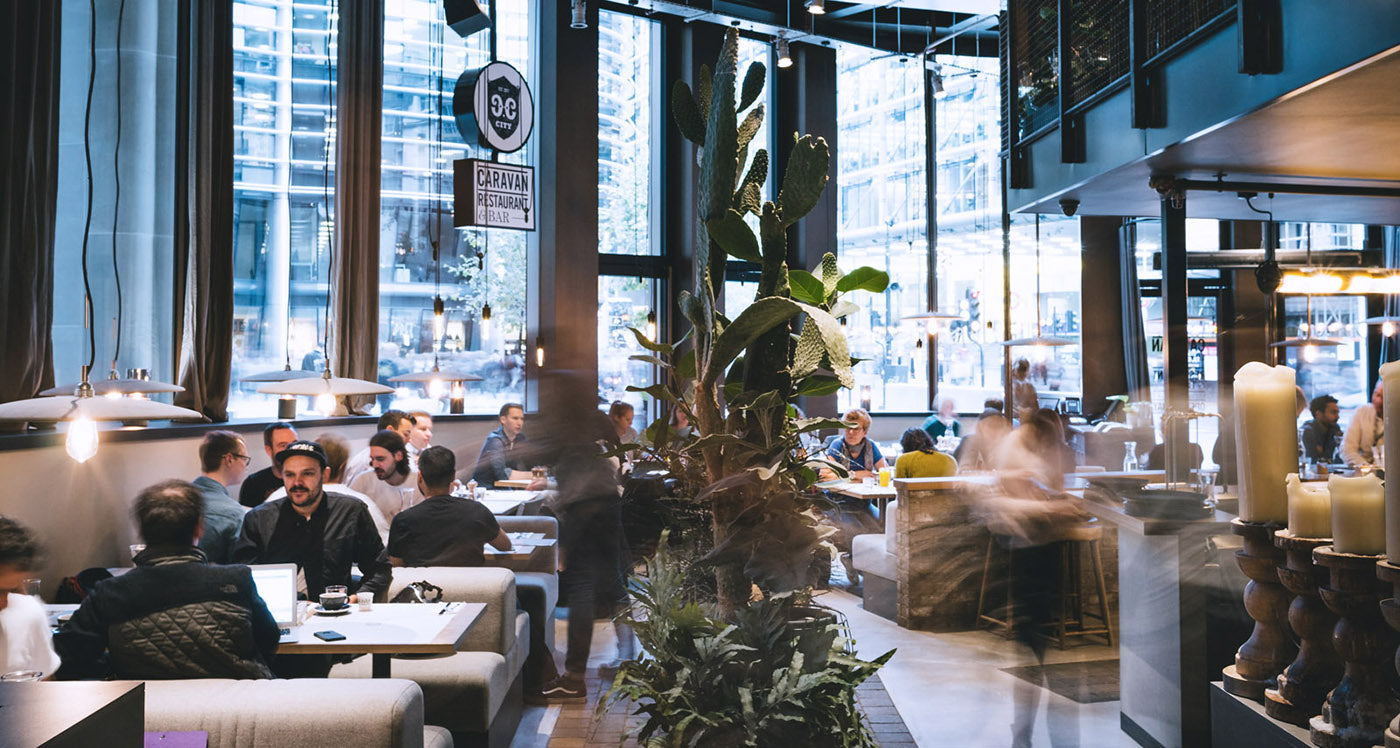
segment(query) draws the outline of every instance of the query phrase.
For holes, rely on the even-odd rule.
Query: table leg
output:
[[[376,653],[372,655],[372,678],[390,678],[390,667],[391,655]]]

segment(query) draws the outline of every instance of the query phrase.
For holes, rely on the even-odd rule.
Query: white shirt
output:
[[[27,595],[11,593],[8,597],[8,604],[0,613],[0,674],[21,670],[37,670],[49,677],[59,668],[60,660],[52,645],[50,628],[44,608],[38,599]]]
[[[329,483],[323,485],[323,490],[327,492],[358,499],[366,504],[372,519],[381,538],[381,542],[387,546],[390,524],[377,504],[369,497],[362,493],[342,484],[333,484]],[[283,498],[287,495],[284,486],[268,496],[267,501]]]
[[[373,470],[369,463],[370,457],[370,448],[367,446],[358,451],[347,460],[343,473],[343,485],[352,485],[356,478],[367,472],[372,474]]]
[[[1373,405],[1369,402],[1357,408],[1345,433],[1340,451],[1344,462],[1353,467],[1375,463],[1374,448],[1384,444],[1384,431],[1382,419],[1377,416]]]
[[[402,483],[396,486],[382,480],[372,471],[361,475],[352,481],[350,488],[367,496],[377,505],[387,519],[391,521],[400,512],[426,499],[417,491],[417,471],[411,470]]]

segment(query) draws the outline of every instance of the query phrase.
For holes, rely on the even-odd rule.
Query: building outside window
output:
[[[837,143],[835,171],[838,194],[838,261],[845,271],[865,264],[890,273],[890,286],[883,294],[853,293],[849,299],[862,309],[848,318],[846,328],[852,355],[863,360],[855,367],[856,388],[838,393],[839,409],[860,405],[867,398],[875,411],[926,411],[928,403],[928,346],[916,345],[925,332],[922,323],[901,320],[906,316],[927,311],[927,200],[925,158],[926,141],[922,66],[917,61],[845,44],[837,49]]]

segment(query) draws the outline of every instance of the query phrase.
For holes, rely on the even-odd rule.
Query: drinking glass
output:
[[[37,578],[26,578],[21,581],[21,591],[26,595],[35,597],[39,597],[41,593],[41,579]]]
[[[35,681],[41,680],[44,674],[42,671],[34,670],[19,670],[5,673],[0,676],[0,682],[12,682]]]

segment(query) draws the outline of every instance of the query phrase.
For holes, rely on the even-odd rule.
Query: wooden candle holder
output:
[[[1328,692],[1338,684],[1343,674],[1343,663],[1332,644],[1332,635],[1337,618],[1321,600],[1318,589],[1327,583],[1327,569],[1314,564],[1312,552],[1317,547],[1330,544],[1330,539],[1299,538],[1286,529],[1274,532],[1274,542],[1286,555],[1286,564],[1277,568],[1278,579],[1294,597],[1287,614],[1289,624],[1300,641],[1298,655],[1277,678],[1277,687],[1265,691],[1266,713],[1274,719],[1307,728],[1311,718],[1321,712],[1321,706]]]
[[[1396,644],[1396,634],[1383,622],[1379,602],[1384,595],[1384,588],[1376,577],[1376,566],[1383,556],[1337,553],[1329,546],[1321,546],[1313,550],[1314,562],[1329,569],[1329,584],[1319,589],[1322,600],[1339,618],[1333,632],[1335,649],[1345,662],[1344,678],[1327,695],[1320,715],[1312,718],[1309,725],[1311,741],[1321,748],[1370,748],[1382,743],[1388,722],[1400,711],[1400,704],[1390,687],[1388,674]]]
[[[1251,580],[1246,586],[1243,597],[1246,610],[1255,622],[1251,637],[1236,651],[1235,664],[1222,669],[1223,686],[1226,691],[1237,696],[1263,702],[1265,689],[1277,684],[1277,677],[1293,660],[1297,652],[1287,621],[1292,596],[1280,583],[1277,570],[1285,561],[1284,551],[1274,545],[1274,534],[1283,527],[1278,523],[1247,522],[1237,518],[1231,522],[1232,532],[1244,538],[1244,548],[1236,553],[1237,562],[1245,575]]]
[[[1394,597],[1381,600],[1380,609],[1386,623],[1394,630],[1400,631],[1400,566],[1381,559],[1376,565],[1376,574],[1379,579],[1392,585]],[[1400,716],[1397,716],[1386,728],[1384,736],[1384,744],[1386,748],[1400,748]],[[1395,666],[1400,672],[1400,651],[1396,651]]]

